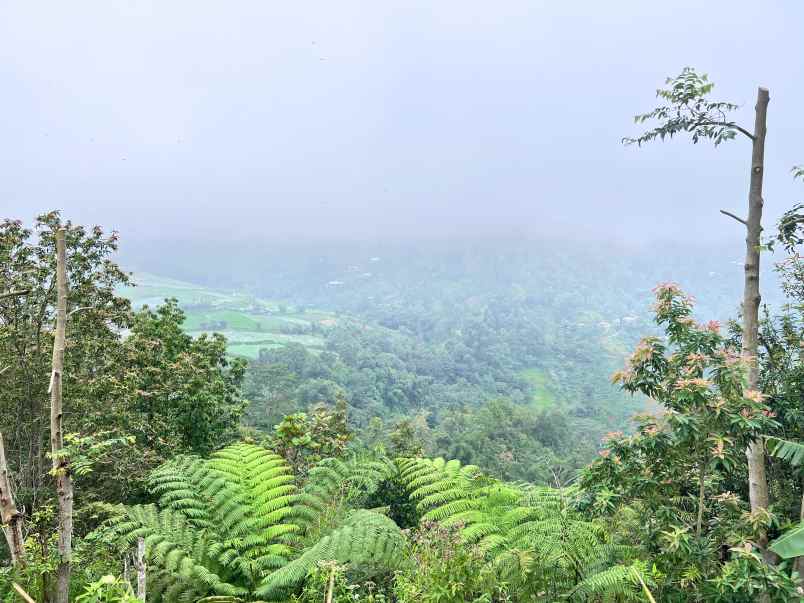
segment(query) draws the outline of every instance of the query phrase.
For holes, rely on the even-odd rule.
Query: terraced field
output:
[[[136,273],[133,278],[135,286],[122,288],[119,293],[131,300],[135,308],[158,305],[168,298],[176,298],[186,314],[185,330],[194,337],[203,333],[220,332],[227,337],[230,354],[256,359],[260,349],[280,347],[292,343],[299,343],[314,351],[323,349],[323,338],[313,330],[318,326],[328,327],[336,324],[338,318],[334,314],[318,310],[299,311],[288,304],[262,299],[240,292],[227,292],[210,289],[194,284],[145,273]]]

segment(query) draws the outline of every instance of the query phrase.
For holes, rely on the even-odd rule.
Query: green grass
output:
[[[259,331],[263,329],[261,322],[254,315],[249,315],[242,311],[229,309],[211,310],[195,310],[191,308],[185,310],[186,314],[186,319],[184,325],[185,329],[189,331],[210,330],[222,331],[222,330],[245,331]]]
[[[255,314],[244,310],[224,309],[204,310],[189,308],[185,310],[187,316],[184,327],[189,331],[212,330],[222,331],[265,332],[276,332],[281,333],[283,329],[308,325],[314,322],[319,322],[318,315],[312,315],[303,320],[299,314],[289,315],[273,315]]]
[[[549,378],[542,369],[530,368],[521,372],[520,375],[531,387],[532,392],[531,405],[534,409],[541,410],[547,409],[556,405],[557,401],[549,386]]]

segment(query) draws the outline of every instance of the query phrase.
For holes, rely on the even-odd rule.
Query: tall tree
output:
[[[117,247],[117,235],[104,233],[99,227],[88,228],[62,221],[57,211],[38,216],[32,228],[27,228],[18,220],[0,220],[0,292],[26,292],[22,295],[0,297],[0,370],[4,370],[0,392],[0,426],[5,438],[8,465],[16,486],[16,500],[20,508],[33,509],[54,498],[49,475],[51,464],[47,459],[49,430],[48,386],[52,369],[52,349],[56,318],[56,250],[54,233],[65,226],[65,249],[70,261],[70,270],[67,276],[68,303],[73,312],[66,324],[66,338],[71,343],[64,351],[65,372],[62,385],[63,421],[66,433],[80,431],[85,425],[94,423],[100,410],[108,401],[90,395],[86,384],[109,369],[109,352],[120,339],[120,332],[130,326],[130,302],[115,295],[115,287],[128,282],[128,277],[109,258]]]
[[[747,219],[743,219],[726,210],[720,212],[742,223],[746,229],[746,254],[744,268],[744,290],[742,306],[742,349],[744,354],[754,359],[748,374],[748,389],[756,390],[758,385],[757,350],[760,300],[759,278],[763,199],[762,195],[767,109],[769,101],[768,89],[758,88],[753,133],[727,118],[730,112],[737,109],[737,105],[728,102],[712,101],[708,97],[714,85],[705,74],[698,74],[693,68],[684,68],[680,75],[666,81],[668,88],[658,90],[657,95],[668,103],[635,117],[637,124],[657,120],[658,125],[635,138],[625,138],[623,143],[640,145],[658,139],[662,140],[680,133],[689,134],[693,143],[710,139],[716,146],[741,134],[751,141],[752,147]],[[764,450],[761,442],[755,440],[746,450],[749,478],[749,496],[752,512],[768,509],[769,500]],[[767,536],[763,533],[759,543],[764,548],[767,544]]]
[[[52,370],[49,389],[51,394],[50,425],[50,433],[52,468],[56,484],[58,504],[58,546],[59,560],[57,570],[57,578],[56,603],[68,603],[72,552],[73,510],[73,487],[69,460],[64,452],[62,390],[64,379],[64,357],[66,345],[67,303],[67,279],[65,234],[66,228],[60,228],[55,232],[56,252],[56,272],[57,308],[52,357]]]

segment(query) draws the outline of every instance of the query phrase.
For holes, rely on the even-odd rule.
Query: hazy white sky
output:
[[[765,198],[771,219],[804,195],[804,187],[790,181],[789,166],[804,162],[804,1],[782,1],[502,1],[228,2],[161,0],[47,2],[0,0],[0,216],[29,218],[54,207],[78,221],[104,224],[136,240],[182,232],[185,237],[339,238],[429,236],[552,232],[640,240],[656,234],[666,238],[742,238],[737,225],[716,213],[722,207],[741,212],[747,195],[749,144],[742,139],[717,149],[677,142],[640,149],[621,147],[620,137],[637,132],[630,117],[655,105],[654,88],[688,64],[710,73],[718,96],[744,105],[739,120],[750,125],[757,84],[771,88]]]

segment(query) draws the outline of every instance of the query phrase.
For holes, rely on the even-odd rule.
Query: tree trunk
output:
[[[25,566],[25,550],[22,529],[23,517],[16,507],[11,488],[2,432],[0,432],[0,519],[10,552],[12,565]]]
[[[748,216],[746,222],[746,249],[743,309],[742,344],[743,353],[751,357],[752,361],[749,371],[748,389],[758,390],[758,367],[756,361],[757,356],[759,311],[760,301],[759,281],[761,224],[763,205],[762,190],[764,170],[764,148],[766,132],[766,122],[769,94],[767,89],[759,87],[755,112],[755,120],[748,205]],[[762,441],[755,441],[747,449],[750,503],[752,512],[767,508],[769,504],[768,486],[765,469],[765,457]],[[767,536],[762,533],[759,544],[764,548],[767,544]]]
[[[55,603],[68,603],[70,577],[71,571],[73,503],[73,490],[68,459],[63,456],[63,427],[62,394],[66,337],[67,303],[67,283],[65,237],[65,228],[60,228],[55,234],[56,252],[57,310],[52,362],[52,370],[50,387],[51,399],[51,414],[50,423],[51,435],[52,469],[55,477],[58,500],[58,545],[59,561],[57,569],[57,585]]]

